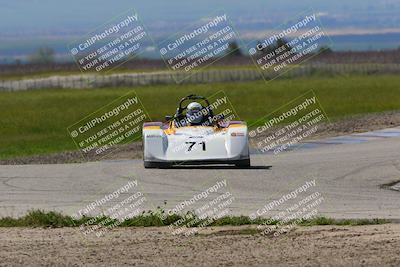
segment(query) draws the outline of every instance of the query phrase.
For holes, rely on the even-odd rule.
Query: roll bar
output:
[[[181,99],[175,115],[175,118],[177,118],[181,115],[182,115],[183,110],[186,109],[186,105],[185,107],[182,107],[182,105],[185,101],[190,100],[197,100],[199,99],[205,101],[205,102],[207,105],[207,107],[211,105],[210,104],[207,98],[202,96],[194,95],[196,94],[191,94]],[[211,109],[209,109],[210,116],[213,116],[213,113]]]

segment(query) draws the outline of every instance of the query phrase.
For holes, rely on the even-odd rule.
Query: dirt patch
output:
[[[317,133],[312,136],[313,139],[337,136],[376,130],[381,129],[399,126],[400,124],[400,111],[392,111],[390,112],[369,114],[365,115],[360,115],[343,118],[330,124],[326,123],[321,124]],[[54,164],[75,163],[89,161],[96,161],[96,155],[89,155],[87,160],[84,159],[79,151],[72,151],[70,152],[64,152],[45,155],[38,155],[27,157],[22,157],[4,160],[0,160],[0,165],[41,164]],[[136,159],[142,157],[142,142],[137,142],[131,144],[118,146],[115,152],[109,154],[102,159],[106,160],[121,159]],[[262,134],[259,138],[263,138]]]
[[[390,111],[392,112],[377,113],[361,115],[350,116],[337,121],[335,121],[330,124],[326,123],[321,125],[320,129],[314,137],[328,137],[358,133],[377,130],[394,127],[400,126],[400,111]]]
[[[94,235],[84,237],[77,228],[42,229],[22,228],[0,228],[0,266],[119,266],[123,265],[136,266],[295,266],[400,266],[400,224],[388,224],[386,225],[354,226],[325,226],[301,227],[278,237],[256,234],[252,231],[246,233],[249,226],[239,227],[216,227],[204,229],[199,235],[187,237],[181,236],[173,236],[167,227],[159,228],[120,228],[112,230],[102,237],[98,238]]]

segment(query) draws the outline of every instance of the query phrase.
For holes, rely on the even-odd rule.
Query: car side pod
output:
[[[143,122],[142,135],[142,142],[143,156],[144,168],[157,168],[161,167],[162,164],[158,162],[154,162],[150,161],[147,160],[146,149],[145,141],[146,137],[146,132],[150,131],[156,133],[160,131],[163,125],[163,123],[161,122],[145,122],[144,124]]]

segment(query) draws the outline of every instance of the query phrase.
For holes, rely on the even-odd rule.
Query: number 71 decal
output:
[[[206,146],[205,141],[199,142],[192,141],[190,142],[186,142],[186,144],[189,144],[188,150],[186,151],[192,151],[193,147],[197,144],[202,146],[202,150],[205,151],[206,151]]]

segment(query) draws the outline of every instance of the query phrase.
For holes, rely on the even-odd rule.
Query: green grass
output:
[[[17,218],[8,217],[0,218],[0,227],[77,227],[83,225],[94,225],[107,219],[108,223],[103,225],[105,226],[114,224],[116,220],[104,216],[96,219],[92,217],[83,217],[77,220],[73,219],[72,217],[63,215],[57,212],[46,212],[39,210],[32,210],[24,216]],[[160,209],[155,211],[149,211],[135,217],[127,219],[117,226],[124,227],[140,227],[163,226],[173,225],[173,224],[183,217],[180,215],[169,215],[163,220],[161,220],[159,215],[164,211]],[[353,219],[339,220],[323,217],[317,217],[302,222],[298,225],[306,226],[323,225],[340,225],[345,226],[368,225],[372,225],[389,223],[390,221],[382,219],[363,219],[357,220]],[[218,219],[208,226],[227,226],[256,225],[276,225],[278,221],[262,218],[251,219],[246,216],[226,216]],[[246,232],[246,234],[254,234],[254,232],[250,230],[250,232]],[[193,226],[198,226],[201,221],[198,223]]]
[[[174,114],[178,100],[188,94],[192,93],[209,96],[220,90],[225,91],[240,117],[250,124],[300,95],[313,89],[330,119],[339,119],[343,116],[393,110],[400,110],[400,76],[392,75],[380,76],[358,76],[290,79],[286,80],[277,80],[266,83],[262,81],[253,82],[188,85],[171,85],[145,86],[133,88],[113,88],[78,90],[66,89],[26,91],[22,92],[0,92],[0,159],[37,154],[42,154],[77,149],[67,133],[67,127],[73,124],[94,111],[130,91],[135,90],[153,120],[162,120],[165,115]]]

